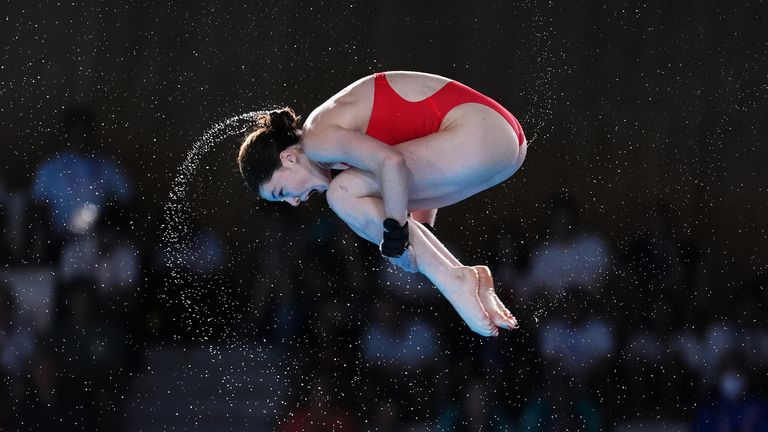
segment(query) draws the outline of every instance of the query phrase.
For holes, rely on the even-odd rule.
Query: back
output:
[[[374,75],[370,75],[351,84],[330,98],[318,107],[308,116],[304,126],[305,132],[312,128],[321,128],[325,126],[337,126],[345,129],[366,132],[370,119],[374,101]],[[409,101],[421,101],[431,96],[451,80],[441,76],[417,72],[401,71],[386,72],[386,78],[393,90],[403,98]]]

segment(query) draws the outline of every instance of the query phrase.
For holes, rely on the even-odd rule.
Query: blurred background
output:
[[[235,1],[88,1],[3,2],[0,6],[0,350],[0,431],[688,431],[768,431],[767,197],[768,71],[767,3],[758,1],[642,2]],[[525,165],[508,182],[437,213],[436,234],[467,264],[487,264],[494,272],[498,294],[520,321],[521,328],[490,340],[475,336],[427,280],[395,270],[333,215],[320,197],[296,209],[255,200],[237,173],[235,159],[240,134],[203,136],[212,126],[242,113],[288,105],[304,116],[344,86],[372,72],[399,69],[430,72],[456,79],[498,100],[520,120],[531,143]],[[188,157],[197,162],[193,171],[179,169]]]

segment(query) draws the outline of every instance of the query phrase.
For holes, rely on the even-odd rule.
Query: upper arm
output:
[[[382,165],[391,161],[402,161],[402,154],[394,148],[382,142],[363,133],[338,127],[325,127],[321,130],[309,132],[304,138],[304,150],[308,157],[318,162],[333,163],[342,162],[357,168],[371,172],[378,172]]]

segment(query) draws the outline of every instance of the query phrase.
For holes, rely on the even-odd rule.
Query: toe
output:
[[[512,329],[514,329],[518,327],[518,322],[516,318],[510,313],[506,312],[508,313],[505,316],[505,320],[508,324],[507,328]]]
[[[511,316],[508,321],[509,321],[510,325],[509,329],[517,329],[519,326],[519,324],[517,320],[514,316]]]
[[[493,336],[498,336],[498,328],[489,320],[481,326],[474,327],[470,326],[471,330],[482,336],[488,337]]]
[[[516,326],[517,322],[514,316],[503,304],[500,299],[499,300],[497,296],[494,296],[494,300],[496,305],[501,312],[504,316],[506,320],[512,322]]]
[[[494,326],[501,328],[505,328],[509,329],[511,325],[512,324],[508,318],[501,314],[495,313],[493,315],[493,319],[492,319]]]
[[[496,321],[493,317],[494,314],[490,314],[486,313],[485,326],[487,330],[488,330],[491,336],[495,336],[498,335],[499,331],[497,325],[495,321]]]

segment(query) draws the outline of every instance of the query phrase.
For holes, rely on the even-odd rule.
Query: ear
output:
[[[294,164],[298,162],[298,159],[294,148],[287,148],[280,153],[279,157],[281,161],[283,166],[289,165],[290,164]]]

